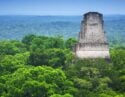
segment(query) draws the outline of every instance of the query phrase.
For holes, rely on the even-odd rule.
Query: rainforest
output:
[[[76,44],[77,40],[76,38],[65,38],[61,36],[44,36],[38,35],[30,34],[25,36],[20,40],[1,40],[0,43],[0,96],[3,97],[125,97],[125,92],[124,94],[125,88],[125,47],[122,45],[118,45],[112,40],[110,48],[110,56],[111,56],[110,60],[100,59],[102,58],[92,59],[80,59],[76,58],[72,50],[73,46]]]

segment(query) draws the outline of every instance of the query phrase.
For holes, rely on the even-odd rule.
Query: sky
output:
[[[125,0],[0,0],[0,15],[80,15],[84,13],[92,11],[99,12],[105,14],[125,14]]]

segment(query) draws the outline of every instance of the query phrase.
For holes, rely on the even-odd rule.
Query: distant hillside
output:
[[[76,37],[77,39],[78,33],[80,30],[80,23],[82,19],[82,16],[0,16],[0,39],[16,39],[20,40],[23,37],[28,34],[33,34],[49,36],[53,36],[58,35],[63,36],[66,38],[72,37]],[[112,42],[115,43],[123,45],[125,45],[124,42],[125,44],[125,16],[123,15],[114,15],[110,16],[104,16],[105,28],[106,34],[111,45],[112,45]]]

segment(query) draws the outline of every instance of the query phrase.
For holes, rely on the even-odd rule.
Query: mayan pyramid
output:
[[[82,22],[81,23],[81,30],[79,34],[79,42],[76,44],[75,49],[75,53],[77,57],[82,58],[108,58],[110,57],[109,52],[108,44],[106,39],[105,32],[103,26],[104,22],[103,19],[103,15],[97,12],[89,12],[85,14],[84,13],[84,18]]]

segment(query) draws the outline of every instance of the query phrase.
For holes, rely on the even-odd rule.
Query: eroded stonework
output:
[[[75,51],[76,56],[80,58],[108,58],[110,57],[109,52],[108,44],[106,38],[103,26],[104,21],[103,20],[103,15],[97,12],[89,12],[85,14],[84,17],[84,21],[81,22],[81,30],[79,34],[79,42],[80,43],[76,44]]]

